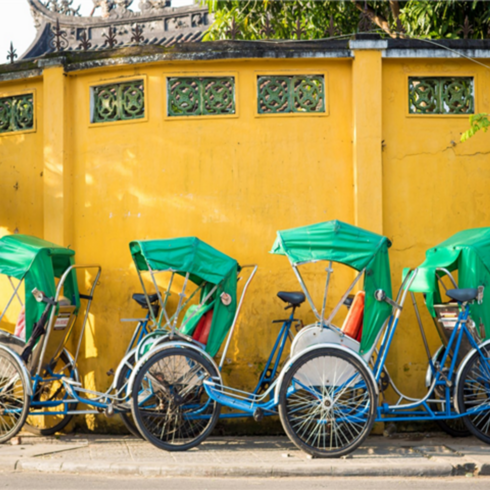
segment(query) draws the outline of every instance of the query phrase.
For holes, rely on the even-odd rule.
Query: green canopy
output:
[[[422,263],[410,288],[414,292],[421,292],[426,294],[426,303],[431,314],[435,317],[434,304],[441,303],[441,296],[436,273],[440,276],[444,275],[443,271],[437,273],[436,268],[444,268],[451,272],[458,269],[458,287],[463,288],[476,288],[482,284],[486,289],[490,284],[490,228],[476,228],[459,232],[440,244],[426,252],[426,260]],[[472,318],[478,326],[481,322],[485,327],[487,339],[490,335],[490,290],[485,290],[482,304],[474,304],[470,306]]]
[[[391,245],[390,241],[385,237],[339,221],[335,220],[283,231],[278,231],[276,240],[270,253],[285,255],[296,265],[303,262],[321,261],[333,261],[347,265],[359,271],[365,268],[364,281],[364,289],[366,294],[361,347],[361,353],[369,350],[373,345],[382,326],[391,313],[392,308],[385,302],[378,302],[373,295],[378,288],[384,290],[388,297],[392,298],[392,291],[388,250]]]
[[[9,235],[0,238],[0,273],[20,280],[24,279],[25,301],[26,341],[30,338],[34,324],[41,316],[45,305],[37,302],[31,293],[32,289],[36,288],[43,291],[49,297],[54,297],[56,292],[55,278],[60,278],[63,274],[74,262],[74,251],[32,236],[22,235]],[[79,308],[79,297],[75,271],[71,272],[64,285],[64,295],[75,305]]]
[[[237,261],[219,251],[195,237],[184,237],[172,239],[136,241],[130,242],[130,250],[138,271],[156,271],[171,270],[183,276],[189,273],[189,279],[197,285],[206,284],[201,292],[201,301],[217,285],[217,289],[206,302],[206,306],[202,308],[182,329],[183,334],[192,335],[197,325],[199,319],[209,308],[209,304],[214,303],[214,310],[210,333],[206,347],[206,351],[212,356],[217,353],[233,322],[237,305],[237,275],[239,268]],[[231,304],[224,305],[220,298],[223,291],[231,296]],[[189,310],[194,313],[196,307],[191,306]],[[186,315],[183,322],[190,316]]]

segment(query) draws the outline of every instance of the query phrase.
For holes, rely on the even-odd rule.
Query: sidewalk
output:
[[[395,435],[389,438],[378,436],[371,436],[362,447],[347,457],[339,459],[312,459],[295,448],[286,437],[269,437],[211,438],[197,448],[186,452],[172,453],[161,451],[144,441],[128,436],[68,435],[57,438],[46,438],[21,435],[19,445],[4,444],[0,446],[0,471],[28,471],[77,473],[136,474],[148,476],[223,477],[278,477],[329,476],[386,477],[390,476],[415,477],[430,477],[490,475],[490,448],[474,438],[456,438],[430,435]]]

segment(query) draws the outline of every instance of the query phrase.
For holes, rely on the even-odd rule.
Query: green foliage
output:
[[[352,34],[358,31],[363,12],[371,19],[367,23],[368,30],[379,31],[388,36],[395,37],[399,34],[412,37],[443,38],[486,38],[490,23],[490,3],[481,0],[467,1],[448,0],[444,1],[371,1],[367,2],[350,0],[332,1],[320,1],[302,0],[290,1],[268,0],[204,0],[215,17],[215,22],[207,34],[205,40],[231,39],[230,38],[251,40],[266,39],[320,39]],[[230,35],[234,24],[238,27],[235,36]]]
[[[486,132],[490,126],[489,114],[485,113],[481,113],[470,116],[470,129],[463,133],[461,137],[461,142],[463,142],[474,136],[477,132],[481,130],[484,132]]]

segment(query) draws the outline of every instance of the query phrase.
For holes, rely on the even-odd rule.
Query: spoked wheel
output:
[[[135,363],[135,354],[126,359],[122,368],[116,381],[116,387],[119,398],[127,395],[127,406],[128,410],[119,413],[120,416],[125,426],[130,433],[136,437],[141,438],[141,434],[138,430],[134,421],[131,411],[131,407],[129,401],[129,394],[127,391],[127,387],[129,379],[133,371]]]
[[[482,355],[477,351],[472,354],[462,371],[457,386],[458,406],[460,413],[465,412],[470,412],[463,419],[469,431],[485,443],[490,444],[490,346],[481,346],[480,348]]]
[[[11,354],[2,350],[0,353],[0,443],[5,442],[15,436],[22,428],[28,415],[30,403],[30,397],[28,393],[28,386],[29,380],[25,379],[19,365]]]
[[[70,396],[61,380],[61,377],[67,377],[79,382],[79,377],[77,369],[72,360],[64,350],[55,365],[42,374],[43,382],[38,383],[32,399],[37,402],[60,402],[69,398]],[[31,412],[48,412],[44,415],[31,415],[27,418],[26,429],[33,434],[46,436],[53,435],[65,428],[72,419],[74,415],[64,414],[57,414],[49,415],[49,412],[59,412],[76,410],[78,403],[74,402],[67,404],[61,403],[54,406],[31,406]]]
[[[377,402],[376,389],[369,372],[364,364],[348,352],[333,348],[320,348],[309,352],[298,358],[286,373],[281,384],[279,399],[279,414],[284,430],[298,448],[316,457],[339,457],[352,451],[360,445],[370,432],[375,421]]]
[[[436,420],[437,425],[445,432],[453,437],[467,437],[471,435],[471,433],[468,429],[462,417],[456,419]],[[445,394],[444,389],[438,389],[437,386],[434,392],[434,396],[439,399],[441,399],[441,403],[433,402],[429,404],[431,409],[434,411],[443,411],[446,405],[442,402],[445,400]],[[446,350],[441,346],[434,357],[433,361],[440,363],[442,360]],[[451,362],[451,358],[448,355],[448,359],[446,363],[446,367],[443,368],[443,372],[449,373],[449,366]],[[450,398],[453,399],[453,393]]]
[[[182,348],[170,348],[155,354],[143,365],[136,377],[132,392],[132,414],[137,427],[145,439],[161,449],[172,451],[181,451],[189,449],[199,444],[209,436],[218,421],[221,406],[207,395],[203,385],[204,380],[219,375],[212,363],[196,351]]]

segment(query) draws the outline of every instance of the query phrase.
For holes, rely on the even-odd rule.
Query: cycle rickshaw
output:
[[[203,386],[204,380],[210,377],[222,384],[221,372],[224,365],[246,292],[257,271],[257,265],[239,265],[237,261],[195,237],[174,238],[176,239],[136,241],[129,244],[144,293],[149,298],[143,275],[149,276],[160,305],[160,314],[152,319],[158,327],[143,339],[136,351],[137,365],[128,382],[128,388],[138,399],[137,406],[147,406],[153,402],[148,397],[147,384],[157,385],[170,396],[159,402],[159,413],[132,409],[133,419],[140,433],[157,447],[170,450],[186,450],[196,445],[211,432],[219,418],[232,418],[249,416],[249,412],[243,412],[238,405],[229,406],[233,411],[221,414],[221,404],[209,397]],[[291,310],[289,318],[273,322],[282,324],[253,394],[257,396],[267,390],[278,374],[282,355],[288,339],[292,340],[292,326],[301,324],[295,317],[296,308],[305,300],[302,293],[279,292],[278,296]],[[151,373],[147,378],[145,369],[140,369],[150,357],[162,367],[162,372],[155,379]],[[240,295],[237,288],[239,280],[247,278]],[[223,344],[219,364],[214,360]]]
[[[37,434],[50,435],[63,429],[76,414],[120,413],[126,425],[137,434],[128,413],[126,394],[127,381],[133,366],[136,347],[152,327],[149,312],[146,318],[136,319],[138,323],[124,356],[115,373],[113,383],[107,392],[103,393],[87,390],[82,385],[77,367],[77,361],[94,294],[101,272],[101,267],[76,265],[74,261],[75,251],[34,237],[21,235],[13,235],[0,238],[0,284],[4,291],[6,287],[12,288],[12,294],[0,316],[0,322],[17,306],[12,318],[17,317],[14,333],[0,329],[0,442],[4,442],[13,437],[24,425],[27,419],[26,429]],[[142,295],[138,294],[132,296],[143,308],[149,302],[152,316],[159,313],[155,297],[146,298]],[[84,271],[90,283],[87,295],[79,292],[76,271]],[[86,302],[78,339],[74,338],[74,328],[77,317],[82,311],[81,301]],[[85,403],[94,408],[85,410],[78,410],[78,403]],[[71,342],[75,349],[75,355],[70,354],[67,346]]]
[[[297,335],[291,348],[291,356],[267,391],[261,394],[246,393],[223,385],[222,380],[212,369],[203,369],[204,357],[184,344],[171,351],[146,354],[132,372],[132,412],[142,434],[155,445],[172,450],[187,448],[179,444],[179,437],[185,435],[205,417],[207,429],[193,433],[193,446],[208,437],[215,421],[204,408],[220,404],[251,414],[278,413],[286,433],[298,448],[318,457],[338,457],[353,451],[368,435],[375,421],[438,420],[448,421],[462,418],[470,431],[486,442],[490,442],[490,363],[490,344],[486,337],[485,322],[488,300],[483,293],[490,269],[490,229],[469,230],[428,251],[426,262],[418,269],[407,271],[396,298],[392,298],[388,251],[390,243],[387,238],[338,221],[334,221],[280,232],[271,252],[288,257],[317,320],[315,324],[305,328]],[[385,363],[408,293],[413,299],[416,292],[424,293],[430,311],[433,300],[433,313],[443,328],[443,347],[439,359],[434,361],[427,346],[428,361],[431,372],[429,389],[424,397],[416,399],[403,395],[389,376]],[[299,270],[302,265],[318,261],[328,261],[325,293],[321,308],[315,306]],[[355,278],[331,313],[326,317],[326,297],[329,289],[334,263],[344,264],[357,271]],[[181,430],[167,431],[169,420],[176,419],[179,407],[185,407],[188,401],[182,394],[198,389],[202,394],[202,386],[208,396],[204,403],[189,403],[190,409],[178,415]],[[461,288],[446,289],[445,293],[451,302],[441,303],[438,283],[456,269]],[[335,315],[345,303],[352,303],[341,328],[334,324]],[[395,404],[379,401],[388,385],[400,396]],[[427,344],[417,303],[413,301],[423,340]],[[363,277],[365,286],[351,298],[350,294]],[[480,325],[476,328],[475,317]]]

